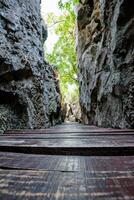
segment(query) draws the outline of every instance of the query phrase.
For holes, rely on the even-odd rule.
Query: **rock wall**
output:
[[[88,124],[93,124],[105,127],[134,128],[134,1],[130,0],[81,0],[79,5],[77,7],[77,47],[78,61],[79,73],[80,95],[80,102],[82,113],[82,122]]]
[[[0,130],[10,129],[15,128],[41,128],[50,126],[60,121],[60,117],[59,115],[61,107],[60,103],[61,99],[58,83],[54,72],[51,66],[50,66],[44,61],[43,44],[43,39],[46,38],[47,33],[42,26],[40,12],[40,0],[0,0]]]

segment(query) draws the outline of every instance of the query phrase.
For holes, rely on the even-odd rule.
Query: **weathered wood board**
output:
[[[94,126],[84,125],[76,123],[66,123],[62,125],[57,125],[48,129],[33,129],[15,130],[9,130],[5,132],[7,134],[5,135],[12,134],[14,135],[19,134],[52,134],[77,134],[82,133],[82,134],[86,133],[90,135],[99,134],[104,134],[102,135],[109,134],[134,134],[134,129],[123,129],[105,128],[101,128]]]
[[[134,156],[98,156],[100,157],[94,156],[66,156],[48,155],[24,154],[14,153],[4,152],[0,152],[0,168],[4,169],[8,168],[15,169],[24,169],[41,170],[62,171],[71,171],[75,172],[80,171],[94,171],[92,170],[99,171],[134,171]]]
[[[26,138],[27,137],[14,136],[10,137],[6,136],[1,136],[0,139],[0,151],[18,152],[23,153],[42,154],[63,155],[87,155],[85,156],[92,155],[124,155],[133,155],[134,153],[134,135],[118,135],[110,136],[112,135],[98,136],[92,136],[70,137],[56,137],[56,136],[52,138],[51,137],[46,135],[46,139],[45,137],[41,138],[40,135],[38,139],[37,135],[35,138],[30,137]]]
[[[134,178],[131,172],[108,172],[104,171],[98,172],[93,171],[89,172],[76,172],[78,173],[70,172],[48,171],[43,171],[9,170],[0,170],[0,200],[11,200],[15,199],[32,200],[62,200],[60,199],[69,200],[99,200],[97,199],[106,200],[116,200],[118,199],[123,200],[125,199],[130,200],[134,200],[134,195],[133,184]]]

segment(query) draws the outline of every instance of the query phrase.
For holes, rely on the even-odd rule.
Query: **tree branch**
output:
[[[55,22],[51,25],[49,26],[47,27],[50,28],[51,28],[57,24],[62,22],[66,20],[60,20]]]

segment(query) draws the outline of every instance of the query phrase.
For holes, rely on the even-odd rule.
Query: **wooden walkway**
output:
[[[107,129],[73,123],[69,123],[43,130],[15,130],[6,132],[6,134],[0,136],[0,200],[134,200],[134,130]]]

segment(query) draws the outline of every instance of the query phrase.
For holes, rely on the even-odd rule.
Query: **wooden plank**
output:
[[[110,156],[112,157],[104,156],[98,156],[100,157],[94,156],[95,157],[91,156],[90,157],[86,156],[65,156],[49,155],[45,155],[25,154],[14,153],[4,152],[0,152],[0,168],[23,169],[41,170],[60,171],[69,171],[73,172],[82,171],[93,171],[93,169],[96,171],[133,171],[134,169],[134,156]]]
[[[106,128],[102,128],[95,126],[84,125],[76,123],[65,123],[62,125],[57,125],[53,127],[45,129],[33,129],[15,130],[9,130],[4,133],[7,134],[45,134],[49,133],[50,134],[52,133],[57,134],[62,133],[66,134],[71,133],[92,133],[90,134],[99,133],[114,133],[118,134],[123,133],[127,134],[131,133],[134,134],[134,129],[122,129]]]
[[[32,133],[27,134],[29,133],[23,133],[2,134],[1,133],[0,138],[2,137],[6,137],[10,138],[15,137],[22,138],[26,137],[24,138],[48,138],[46,137],[53,138],[66,138],[71,137],[69,138],[76,137],[74,138],[78,137],[82,138],[80,137],[97,136],[116,136],[121,135],[119,136],[126,135],[134,135],[134,133],[132,132],[93,132],[95,133],[91,132],[85,132],[87,133],[83,132],[79,133],[80,132],[69,133],[67,132],[63,133],[65,132],[57,133],[59,132],[55,133],[34,133],[30,132]]]
[[[132,147],[134,146],[134,135],[124,136],[126,135],[118,136],[113,136],[109,135],[111,136],[92,136],[86,137],[83,139],[77,138],[77,137],[73,139],[74,138],[48,138],[35,139],[29,138],[31,139],[24,138],[22,139],[17,137],[13,137],[8,140],[9,139],[5,137],[1,137],[0,142],[0,146],[31,146],[36,147],[34,146],[43,147],[84,147],[86,148],[91,147]]]
[[[131,133],[134,134],[134,130],[132,129],[74,129],[70,128],[70,129],[68,128],[64,129],[60,129],[56,128],[58,129],[39,129],[41,130],[36,129],[32,130],[33,129],[21,130],[9,130],[4,133],[7,134],[49,134],[47,133],[52,134],[50,133],[54,134],[58,134],[62,133],[66,134],[73,133],[92,133],[90,134],[99,133],[110,133],[108,134],[117,133],[127,134]]]
[[[134,192],[133,188],[134,178],[133,174],[134,172],[134,156],[120,157],[98,157],[66,156],[54,156],[32,155],[5,153],[0,152],[0,159],[1,167],[7,167],[13,169],[0,169],[0,200],[8,200],[17,199],[21,200],[25,199],[30,200],[51,199],[62,200],[60,199],[79,200],[97,199],[106,200],[114,200],[118,199],[123,200],[125,199],[130,200],[134,199]]]
[[[119,135],[121,138],[122,136],[129,137],[129,136],[134,137],[134,134],[132,133],[126,133],[128,134],[122,133],[124,134],[120,133],[111,133],[113,134],[105,133],[93,133],[95,134],[89,133],[91,134],[87,133],[80,133],[72,134],[68,133],[70,134],[66,134],[60,133],[62,134],[13,134],[5,135],[7,134],[0,135],[0,141],[4,140],[2,139],[7,140],[13,139],[15,140],[20,139],[24,140],[25,139],[37,139],[41,140],[46,139],[74,139],[78,140],[79,138],[79,140],[84,139],[90,139],[91,136],[95,138],[98,137],[98,140],[100,136],[104,137],[106,136],[110,138],[111,136],[113,137],[117,137],[118,139]]]
[[[22,170],[0,170],[0,199],[3,200],[21,199],[32,200],[52,199],[57,200],[65,199],[72,200],[85,200],[90,199],[92,200],[96,199],[110,200],[114,200],[118,199],[123,200],[125,199],[130,200],[134,199],[134,192],[133,188],[134,178],[132,172],[124,172],[120,171],[116,172],[109,172],[105,171],[96,172],[95,170],[86,172],[71,172],[49,171],[36,171],[30,170],[32,171]]]
[[[9,139],[8,137],[0,137],[0,151],[5,151],[14,152],[38,154],[65,155],[110,155],[108,156],[117,155],[134,155],[134,135],[128,135],[108,136],[104,135],[106,136],[90,136],[83,138],[78,137],[71,138],[67,137],[59,138],[34,138],[36,139],[30,138],[21,138],[16,136]]]

